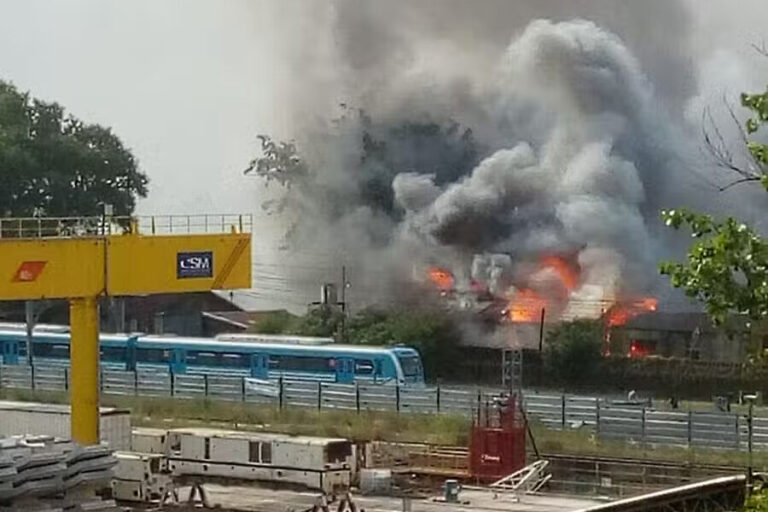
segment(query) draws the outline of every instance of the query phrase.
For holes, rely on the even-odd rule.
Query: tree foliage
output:
[[[662,217],[667,225],[675,229],[688,227],[697,240],[690,249],[684,262],[663,262],[660,266],[661,273],[670,276],[673,287],[683,289],[688,296],[696,298],[703,302],[715,323],[722,324],[733,314],[746,315],[754,321],[768,317],[768,242],[747,225],[733,218],[720,220],[682,208],[662,212]],[[752,138],[768,124],[768,89],[763,93],[742,95],[741,104],[752,112],[745,124],[745,143],[752,160],[747,169],[738,168],[729,162],[728,167],[743,177],[736,182],[759,181],[768,191],[768,145]]]
[[[0,81],[0,216],[92,216],[102,213],[102,204],[112,204],[116,215],[127,215],[133,212],[137,197],[146,197],[148,178],[137,170],[137,162],[131,153],[109,129],[93,124],[87,124],[66,113],[60,105],[31,98],[29,94],[20,92],[11,84]]]
[[[545,357],[546,366],[549,374],[554,380],[576,384],[586,382],[598,371],[601,360],[602,333],[602,324],[598,321],[581,319],[568,322],[561,322],[548,333]]]
[[[732,218],[718,221],[707,215],[693,213],[685,209],[662,212],[666,223],[677,230],[685,224],[691,229],[693,236],[699,239],[689,250],[686,263],[666,262],[661,264],[661,272],[670,276],[672,285],[683,289],[688,296],[697,298],[706,304],[707,311],[716,323],[723,324],[732,313],[746,315],[755,320],[768,317],[768,243],[744,223]]]

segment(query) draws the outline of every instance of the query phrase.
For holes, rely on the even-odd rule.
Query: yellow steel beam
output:
[[[99,323],[98,302],[95,297],[71,299],[70,303],[70,314],[71,336],[70,348],[71,408],[71,434],[73,439],[83,445],[98,444],[100,440],[99,427]]]
[[[134,221],[132,234],[83,237],[45,237],[41,226],[48,225],[42,220],[36,220],[40,238],[0,238],[0,300],[36,300],[50,298],[70,298],[71,341],[70,345],[71,383],[71,434],[74,439],[84,445],[99,443],[99,329],[98,298],[103,295],[136,295],[204,291],[215,289],[247,288],[251,286],[251,235],[242,233],[210,234],[139,235]],[[33,236],[19,230],[18,236]]]
[[[213,235],[209,234],[152,236],[134,235],[113,236],[108,238],[107,255],[108,259],[107,286],[108,293],[113,296],[206,291],[216,289],[228,289],[247,288],[251,287],[251,235],[239,233]]]
[[[104,292],[104,257],[105,241],[101,238],[61,238],[59,239],[0,239],[0,300],[33,300],[51,298],[65,298],[95,296]]]

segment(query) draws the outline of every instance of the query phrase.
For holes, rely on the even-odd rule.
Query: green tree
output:
[[[259,318],[248,330],[247,332],[263,334],[282,334],[288,331],[292,323],[296,321],[299,318],[284,310],[283,310],[266,313]]]
[[[340,331],[343,314],[338,308],[325,305],[311,310],[307,315],[300,317],[289,325],[288,330],[293,334],[308,336],[329,337],[337,337]]]
[[[577,384],[587,382],[592,376],[598,372],[601,361],[602,332],[602,326],[599,321],[582,319],[560,324],[548,332],[545,356],[545,363],[548,371],[554,379],[561,382]]]
[[[667,226],[677,229],[687,226],[698,241],[692,245],[684,262],[663,262],[660,266],[661,273],[669,276],[674,287],[683,289],[688,296],[696,298],[704,303],[709,314],[717,324],[722,324],[733,314],[746,315],[754,321],[768,317],[768,242],[750,227],[734,218],[721,220],[683,208],[661,212]],[[717,131],[717,140],[707,139],[708,144],[721,165],[737,173],[739,177],[730,185],[748,182],[758,182],[768,190],[768,145],[754,139],[760,130],[768,125],[768,88],[764,93],[742,95],[741,104],[751,111],[751,116],[745,123],[744,136],[749,162],[743,166],[738,166]]]
[[[87,124],[66,113],[60,105],[31,98],[29,94],[20,92],[11,84],[0,81],[0,216],[93,216],[102,213],[102,204],[112,204],[116,215],[127,215],[133,212],[137,197],[146,197],[148,178],[138,171],[136,160],[131,153],[109,129],[95,124]]]

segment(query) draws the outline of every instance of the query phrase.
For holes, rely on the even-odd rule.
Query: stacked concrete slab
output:
[[[110,450],[103,446],[80,447],[72,442],[47,436],[14,436],[0,439],[0,512],[13,511],[45,512],[50,511],[73,512],[86,511],[113,511],[120,510],[112,500],[104,500],[100,496],[104,491],[109,489],[112,469],[116,462]]]

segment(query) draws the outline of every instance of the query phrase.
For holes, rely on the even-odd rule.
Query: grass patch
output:
[[[112,405],[131,409],[134,422],[136,426],[212,426],[245,430],[258,430],[296,435],[312,435],[330,437],[342,437],[358,441],[379,440],[402,442],[423,442],[437,444],[462,445],[467,444],[470,425],[470,420],[460,416],[439,415],[401,414],[385,412],[323,411],[301,408],[279,409],[269,406],[196,400],[136,399],[121,399],[107,401]]]
[[[733,466],[746,467],[748,463],[748,454],[744,452],[695,448],[690,449],[665,445],[646,445],[617,440],[598,439],[594,433],[587,430],[575,430],[561,431],[549,429],[541,425],[532,423],[531,427],[539,452],[557,454],[617,458],[631,458],[651,461],[685,463],[701,465]],[[758,471],[768,471],[768,451],[754,451],[753,456],[753,468]]]
[[[257,430],[295,435],[310,435],[330,437],[341,437],[357,441],[376,440],[399,442],[418,442],[449,445],[467,445],[471,423],[470,419],[457,415],[399,414],[392,412],[318,411],[313,409],[292,407],[281,410],[272,406],[209,400],[108,396],[101,397],[101,405],[130,409],[133,426],[149,426],[166,428],[200,426],[228,429]],[[8,389],[0,391],[0,399],[11,400],[69,404],[69,398],[66,393]]]
[[[236,402],[160,398],[103,396],[102,405],[130,409],[134,426],[168,427],[206,427],[286,433],[292,435],[310,435],[345,438],[358,441],[373,440],[467,446],[472,421],[462,416],[440,415],[401,414],[386,412],[322,411],[300,408],[279,409],[274,407]],[[531,427],[539,450],[544,453],[616,458],[624,457],[647,460],[710,465],[746,466],[749,459],[747,453],[725,450],[689,449],[666,446],[656,446],[613,440],[598,439],[594,433],[586,429],[562,431],[549,429],[533,420]],[[68,403],[68,394],[52,392],[34,392],[27,390],[0,390],[0,398],[8,400],[33,401],[51,403]],[[753,467],[759,471],[768,471],[768,451],[755,451],[753,455]]]

